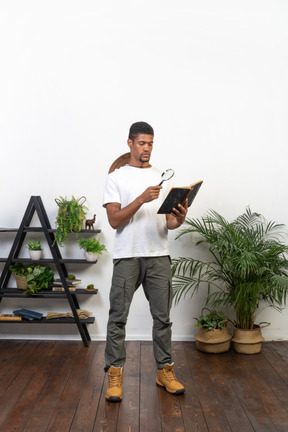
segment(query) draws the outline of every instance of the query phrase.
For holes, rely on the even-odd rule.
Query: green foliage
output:
[[[28,274],[28,270],[26,269],[29,267],[21,263],[15,263],[9,267],[9,270],[16,275],[21,276],[26,276]]]
[[[219,329],[223,329],[227,325],[228,319],[224,314],[223,312],[219,312],[215,310],[211,310],[207,315],[203,315],[203,310],[201,316],[197,317],[199,318],[194,318],[197,322],[198,323],[194,326],[197,327],[201,327],[206,328],[209,330]]]
[[[181,257],[173,260],[172,271],[174,278],[173,287],[175,304],[190,291],[192,297],[198,290],[203,282],[208,289],[206,305],[210,303],[214,307],[225,306],[231,306],[234,310],[236,318],[235,324],[237,328],[252,329],[261,302],[280,311],[282,305],[286,305],[286,299],[288,291],[288,262],[287,257],[288,247],[282,242],[284,225],[272,221],[268,222],[263,216],[257,213],[252,213],[249,207],[245,212],[233,221],[229,223],[223,216],[212,210],[204,217],[200,219],[188,219],[185,223],[187,227],[182,230],[178,237],[187,234],[191,234],[198,237],[196,245],[205,244],[209,247],[210,255],[209,259],[205,261],[188,257]]]
[[[69,274],[68,276],[68,280],[75,280],[76,278],[77,277],[73,274]]]
[[[36,241],[28,241],[26,244],[29,250],[35,251],[40,250],[42,250],[41,244],[40,240]]]
[[[37,293],[44,288],[48,288],[48,285],[54,281],[54,272],[48,267],[37,265],[30,265],[28,266],[21,263],[17,263],[12,266],[10,266],[10,270],[17,275],[26,277],[26,285],[28,289],[25,291],[25,295],[28,296]]]
[[[48,284],[53,282],[54,280],[54,275],[53,271],[49,268],[44,266],[37,265],[32,267],[28,267],[28,274],[26,277],[26,284],[28,289],[25,291],[25,295],[28,296],[37,293],[42,289],[44,288],[48,288]]]
[[[65,244],[69,243],[69,234],[73,232],[79,233],[82,228],[82,224],[86,214],[87,207],[79,203],[80,199],[76,199],[73,195],[71,200],[67,200],[67,197],[64,198],[60,196],[60,199],[57,199],[56,202],[59,207],[55,223],[56,229],[55,234],[55,238],[61,247]]]
[[[90,284],[86,286],[88,287],[86,289],[90,290],[94,290],[94,284]]]
[[[101,255],[106,249],[105,245],[101,244],[96,238],[88,239],[82,238],[78,240],[78,241],[80,248],[80,249],[84,249],[87,252],[97,253]]]

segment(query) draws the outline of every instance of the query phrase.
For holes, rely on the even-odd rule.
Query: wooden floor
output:
[[[67,341],[22,341],[0,340],[0,432],[7,432],[70,432],[81,432],[184,432],[231,431],[235,432],[266,431],[288,431],[288,342],[264,342],[261,354],[251,355],[236,354],[233,350],[223,354],[205,354],[197,351],[193,342],[173,342],[173,351],[177,377],[185,385],[186,393],[176,398],[155,385],[155,369],[152,351],[152,344],[148,342],[127,342],[127,361],[124,374],[123,401],[119,404],[105,402],[105,393],[107,377],[103,370],[104,342],[92,342],[89,348],[85,348],[81,342]]]

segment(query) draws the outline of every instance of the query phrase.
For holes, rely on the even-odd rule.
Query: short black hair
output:
[[[138,136],[136,135],[142,134],[153,135],[154,137],[154,131],[153,129],[148,123],[144,122],[136,122],[131,125],[129,132],[129,139],[133,140]]]

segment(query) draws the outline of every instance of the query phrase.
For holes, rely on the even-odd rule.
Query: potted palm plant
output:
[[[200,219],[187,219],[186,226],[180,232],[178,237],[190,234],[196,237],[196,245],[205,244],[208,248],[209,257],[205,260],[182,257],[173,260],[172,270],[174,277],[174,299],[176,303],[189,292],[192,296],[200,287],[207,287],[207,299],[206,304],[210,304],[214,307],[231,307],[235,315],[233,343],[236,351],[246,352],[246,342],[239,336],[239,332],[248,336],[247,353],[260,352],[263,338],[261,332],[261,325],[254,322],[261,305],[269,306],[281,311],[281,306],[285,305],[288,288],[288,262],[287,257],[288,247],[283,241],[284,225],[266,220],[262,215],[252,212],[248,206],[245,212],[230,223],[217,212],[212,210]]]

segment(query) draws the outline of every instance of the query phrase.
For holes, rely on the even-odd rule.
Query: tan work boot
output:
[[[178,381],[175,375],[173,370],[174,366],[174,363],[170,364],[172,365],[166,364],[163,369],[158,369],[158,374],[156,380],[157,385],[158,385],[166,389],[166,391],[172,394],[177,394],[175,395],[183,394],[185,390],[184,386]]]
[[[115,367],[111,366],[108,371],[108,383],[106,393],[106,398],[108,401],[115,402],[120,402],[122,399],[122,395],[123,373],[123,367]]]

